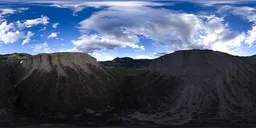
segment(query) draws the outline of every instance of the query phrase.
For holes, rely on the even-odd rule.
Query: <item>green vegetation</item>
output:
[[[0,55],[0,60],[23,60],[30,56],[29,54],[24,54],[20,53],[22,54],[15,53],[13,54]]]
[[[123,76],[135,76],[140,75],[146,72],[146,70],[140,70],[125,68],[113,68],[108,70],[112,70],[117,73]]]
[[[123,57],[125,58],[115,58],[114,60],[110,61],[104,61],[99,63],[101,63],[105,66],[116,67],[126,67],[133,68],[148,67],[150,63],[153,60],[145,59],[135,59],[127,57]]]
[[[13,54],[9,56],[8,55],[8,60],[23,60],[27,58],[27,56],[22,56],[18,54]]]

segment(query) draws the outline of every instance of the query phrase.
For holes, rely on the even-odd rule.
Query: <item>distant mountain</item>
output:
[[[118,57],[113,60],[111,61],[105,61],[101,62],[104,66],[108,66],[121,67],[145,67],[149,66],[149,65],[152,60],[148,59],[134,59],[129,57],[125,57],[121,58]]]
[[[256,55],[251,55],[253,56],[249,56],[252,58],[256,58]]]

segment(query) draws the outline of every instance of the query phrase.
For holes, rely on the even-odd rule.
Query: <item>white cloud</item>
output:
[[[240,4],[248,2],[252,2],[254,0],[181,0],[183,1],[187,1],[195,3],[203,4],[207,6],[211,6],[221,4]]]
[[[254,44],[256,40],[256,26],[253,26],[252,29],[247,32],[247,36],[245,42],[246,43],[251,46],[253,45],[251,44]]]
[[[230,52],[237,49],[241,46],[241,42],[245,39],[245,34],[233,32],[229,30],[228,25],[224,23],[224,19],[215,15],[199,15],[177,12],[172,11],[165,9],[155,9],[148,7],[134,7],[130,8],[112,7],[96,13],[89,18],[81,22],[79,27],[83,35],[76,41],[72,41],[75,46],[75,50],[86,52],[93,52],[102,49],[110,49],[127,47],[144,49],[144,47],[139,45],[139,39],[138,34],[154,41],[156,46],[163,45],[168,46],[168,51],[172,51],[186,49],[212,49],[226,52]],[[90,30],[96,31],[97,34],[87,35]]]
[[[249,21],[249,22],[253,22],[254,24],[251,29],[252,30],[250,30],[245,34],[242,35],[245,37],[241,37],[240,40],[238,38],[238,42],[239,40],[240,42],[242,38],[246,39],[243,41],[250,46],[251,46],[255,43],[256,37],[256,24],[255,26],[256,22],[256,9],[252,7],[244,6],[234,7],[236,6],[224,5],[226,6],[222,6],[218,8],[218,13],[223,14],[230,14],[240,16]]]
[[[24,45],[28,43],[29,43],[30,39],[34,34],[30,31],[29,30],[25,38],[22,43],[22,45]]]
[[[44,27],[43,28],[39,30],[39,32],[44,31],[48,28]]]
[[[139,50],[140,49],[144,51],[145,50],[144,46],[139,46]]]
[[[107,53],[95,52],[93,53],[89,53],[89,54],[97,59],[97,61],[105,61],[112,60],[115,58],[113,56]]]
[[[114,35],[93,35],[87,36],[89,35],[84,35],[78,38],[80,39],[75,41],[73,39],[72,43],[76,46],[77,51],[88,52],[90,53],[96,51],[96,50],[105,49],[113,49],[119,47],[123,48],[127,46],[133,48],[137,48],[143,50],[144,50],[144,47],[142,46],[137,45],[136,43],[140,42],[139,41],[136,36],[126,37],[123,39],[118,38]]]
[[[241,16],[245,19],[246,19],[251,22],[256,22],[256,9],[251,7],[246,6],[234,7],[236,6],[224,5],[226,6],[222,6],[218,8],[218,12],[221,14],[231,14]]]
[[[48,37],[49,38],[56,38],[57,37],[57,33],[55,32],[51,33]]]
[[[60,23],[53,23],[52,26],[53,28],[57,28],[59,24]]]
[[[5,15],[17,13],[23,12],[24,11],[29,9],[27,8],[19,8],[15,9],[9,8],[1,8],[0,11],[1,18],[4,14]]]
[[[16,30],[15,31],[15,27],[13,23],[7,24],[7,21],[5,21],[1,23],[0,26],[0,42],[2,42],[6,44],[11,43],[13,43],[17,41],[22,37],[22,33],[20,31]]]
[[[53,51],[49,46],[47,42],[45,42],[41,44],[37,44],[31,47],[34,49],[34,52],[47,53],[53,52]]]
[[[153,59],[153,57],[152,56],[142,55],[138,55],[134,57],[131,58],[138,59]]]
[[[43,15],[39,18],[27,20],[23,23],[22,24],[19,20],[17,23],[19,27],[24,27],[29,28],[40,24],[45,25],[49,23],[49,18],[47,16],[43,16]]]
[[[165,1],[164,2],[161,0],[152,0],[128,1],[115,1],[117,0],[109,1],[111,0],[101,1],[97,0],[93,1],[75,0],[31,0],[27,0],[22,2],[31,3],[48,4],[51,6],[62,8],[68,8],[73,10],[77,12],[82,10],[87,7],[91,7],[100,8],[98,7],[122,6],[127,7],[127,6],[131,7],[146,6],[159,6],[170,5],[181,2],[188,2],[206,5],[207,6],[219,5],[224,4],[239,4],[251,2],[254,2],[254,0],[171,0],[169,3]],[[18,1],[16,0],[11,0],[14,1]]]
[[[11,14],[13,14],[17,11],[15,9],[7,8],[3,8],[5,9],[0,9],[2,15]]]
[[[40,0],[42,1],[32,1],[36,3],[50,4],[50,6],[52,6],[60,8],[68,8],[74,11],[74,15],[76,15],[76,13],[81,11],[85,8],[90,7],[98,8],[105,7],[134,7],[151,6],[160,6],[171,5],[171,3],[156,2],[146,1],[86,1],[88,2],[84,1],[59,1],[53,0],[55,1],[49,0],[51,1],[44,0]]]
[[[34,26],[38,24],[46,24],[48,21],[48,17],[42,16],[43,17],[31,20],[27,20],[23,23],[22,23],[19,21],[11,23],[7,23],[9,22],[5,19],[1,19],[2,22],[0,24],[0,44],[3,43],[5,44],[14,43],[22,40],[22,45],[24,45],[27,43],[29,43],[30,39],[34,34],[30,31],[26,31],[25,27],[30,27]],[[28,9],[26,8],[20,8],[16,9],[0,9],[0,13],[2,10],[2,12],[0,15],[11,14],[23,11]]]
[[[98,8],[106,6],[104,7],[117,7],[115,6],[122,7],[134,7],[149,6],[163,6],[167,4],[167,3],[161,3],[146,1],[103,1],[97,2],[98,1],[94,2],[86,2],[82,4],[79,5],[83,5],[85,6]],[[170,3],[168,4],[169,6],[170,4]]]

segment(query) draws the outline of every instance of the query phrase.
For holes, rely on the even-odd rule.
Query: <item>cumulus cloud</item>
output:
[[[218,13],[223,14],[231,14],[241,16],[245,19],[246,19],[251,22],[256,22],[256,12],[255,8],[250,7],[246,6],[243,6],[237,7],[229,5],[224,5],[226,6],[222,6],[218,7]]]
[[[24,27],[29,28],[40,24],[45,25],[49,23],[49,18],[47,16],[43,16],[43,15],[39,18],[26,20],[26,21],[22,23],[19,21],[17,21],[18,26],[20,27]]]
[[[89,52],[89,53],[93,52],[97,50],[106,49],[112,49],[120,47],[123,48],[127,46],[131,47],[132,48],[137,48],[143,50],[144,50],[144,47],[142,46],[137,45],[137,44],[139,41],[137,37],[136,36],[126,37],[122,38],[124,39],[119,38],[114,35],[98,35],[94,34],[96,35],[84,35],[78,38],[80,39],[76,40],[74,40],[71,42],[75,45],[75,49],[78,51],[85,52]]]
[[[2,23],[0,25],[0,44],[2,43],[6,44],[10,43],[14,43],[18,41],[23,40],[22,43],[22,45],[29,43],[30,39],[34,34],[28,30],[27,33],[25,28],[27,28],[35,26],[39,24],[47,24],[49,19],[45,16],[40,17],[42,18],[33,19],[24,21],[23,23],[19,21],[11,23],[7,23],[9,22],[5,19],[2,19]],[[14,10],[10,10],[6,11],[5,9],[5,14],[10,14],[14,13]],[[26,8],[21,8],[18,10],[22,11],[27,9]]]
[[[254,44],[256,40],[256,26],[253,26],[252,29],[247,32],[247,36],[245,42],[246,43],[251,46],[252,46],[253,42]]]
[[[53,52],[53,51],[49,46],[47,42],[45,42],[41,44],[37,44],[31,47],[34,49],[34,52],[47,53]]]
[[[51,33],[48,37],[49,38],[56,38],[57,37],[57,33],[55,32]]]
[[[89,18],[80,22],[79,27],[83,35],[76,41],[72,41],[78,51],[91,52],[102,49],[110,49],[127,47],[144,49],[139,44],[139,39],[138,34],[154,41],[155,46],[159,46],[164,45],[168,47],[169,51],[189,49],[211,49],[228,52],[235,50],[241,46],[241,42],[245,39],[245,33],[240,33],[232,32],[225,23],[223,18],[215,15],[198,15],[179,12],[172,11],[165,9],[156,9],[148,7],[128,7],[124,8],[120,7],[110,7],[110,8],[96,13]],[[96,34],[89,35],[90,31],[95,31]]]
[[[256,37],[256,9],[252,7],[244,6],[235,7],[237,6],[224,5],[226,6],[220,6],[218,9],[218,13],[223,14],[223,13],[230,14],[243,17],[245,19],[249,21],[250,22],[254,23],[251,29],[252,30],[250,30],[243,35],[246,37],[242,37],[240,38],[245,38],[244,42],[250,46],[251,46],[255,43]]]
[[[7,21],[5,21],[1,23],[0,26],[0,41],[6,44],[11,43],[13,43],[17,41],[22,37],[22,33],[20,31],[16,30],[14,24],[12,23],[8,24]]]
[[[28,31],[26,36],[22,43],[22,45],[24,45],[30,42],[30,38],[34,35],[31,31]]]
[[[10,8],[1,8],[0,11],[1,24],[0,25],[0,44],[2,43],[6,44],[11,43],[13,43],[24,37],[22,32],[18,29],[17,28],[15,23],[8,23],[8,21],[2,18],[4,18],[3,16],[16,13],[19,13],[28,9],[29,8],[18,8],[14,9]]]
[[[60,23],[53,23],[52,26],[53,28],[57,28],[59,24]]]

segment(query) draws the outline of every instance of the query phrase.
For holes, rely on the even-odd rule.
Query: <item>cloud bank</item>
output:
[[[246,39],[246,33],[240,33],[232,32],[225,23],[223,18],[215,15],[199,15],[173,11],[165,9],[156,9],[148,7],[128,7],[124,8],[120,7],[112,7],[96,13],[89,18],[79,23],[79,27],[82,34],[83,35],[76,40],[72,41],[77,51],[92,52],[103,49],[110,49],[128,47],[142,49],[145,47],[139,44],[140,41],[139,36],[143,36],[154,41],[155,46],[163,45],[168,47],[169,51],[188,49],[211,49],[226,52],[234,51],[240,47],[242,42]],[[94,34],[89,34],[92,30]]]

